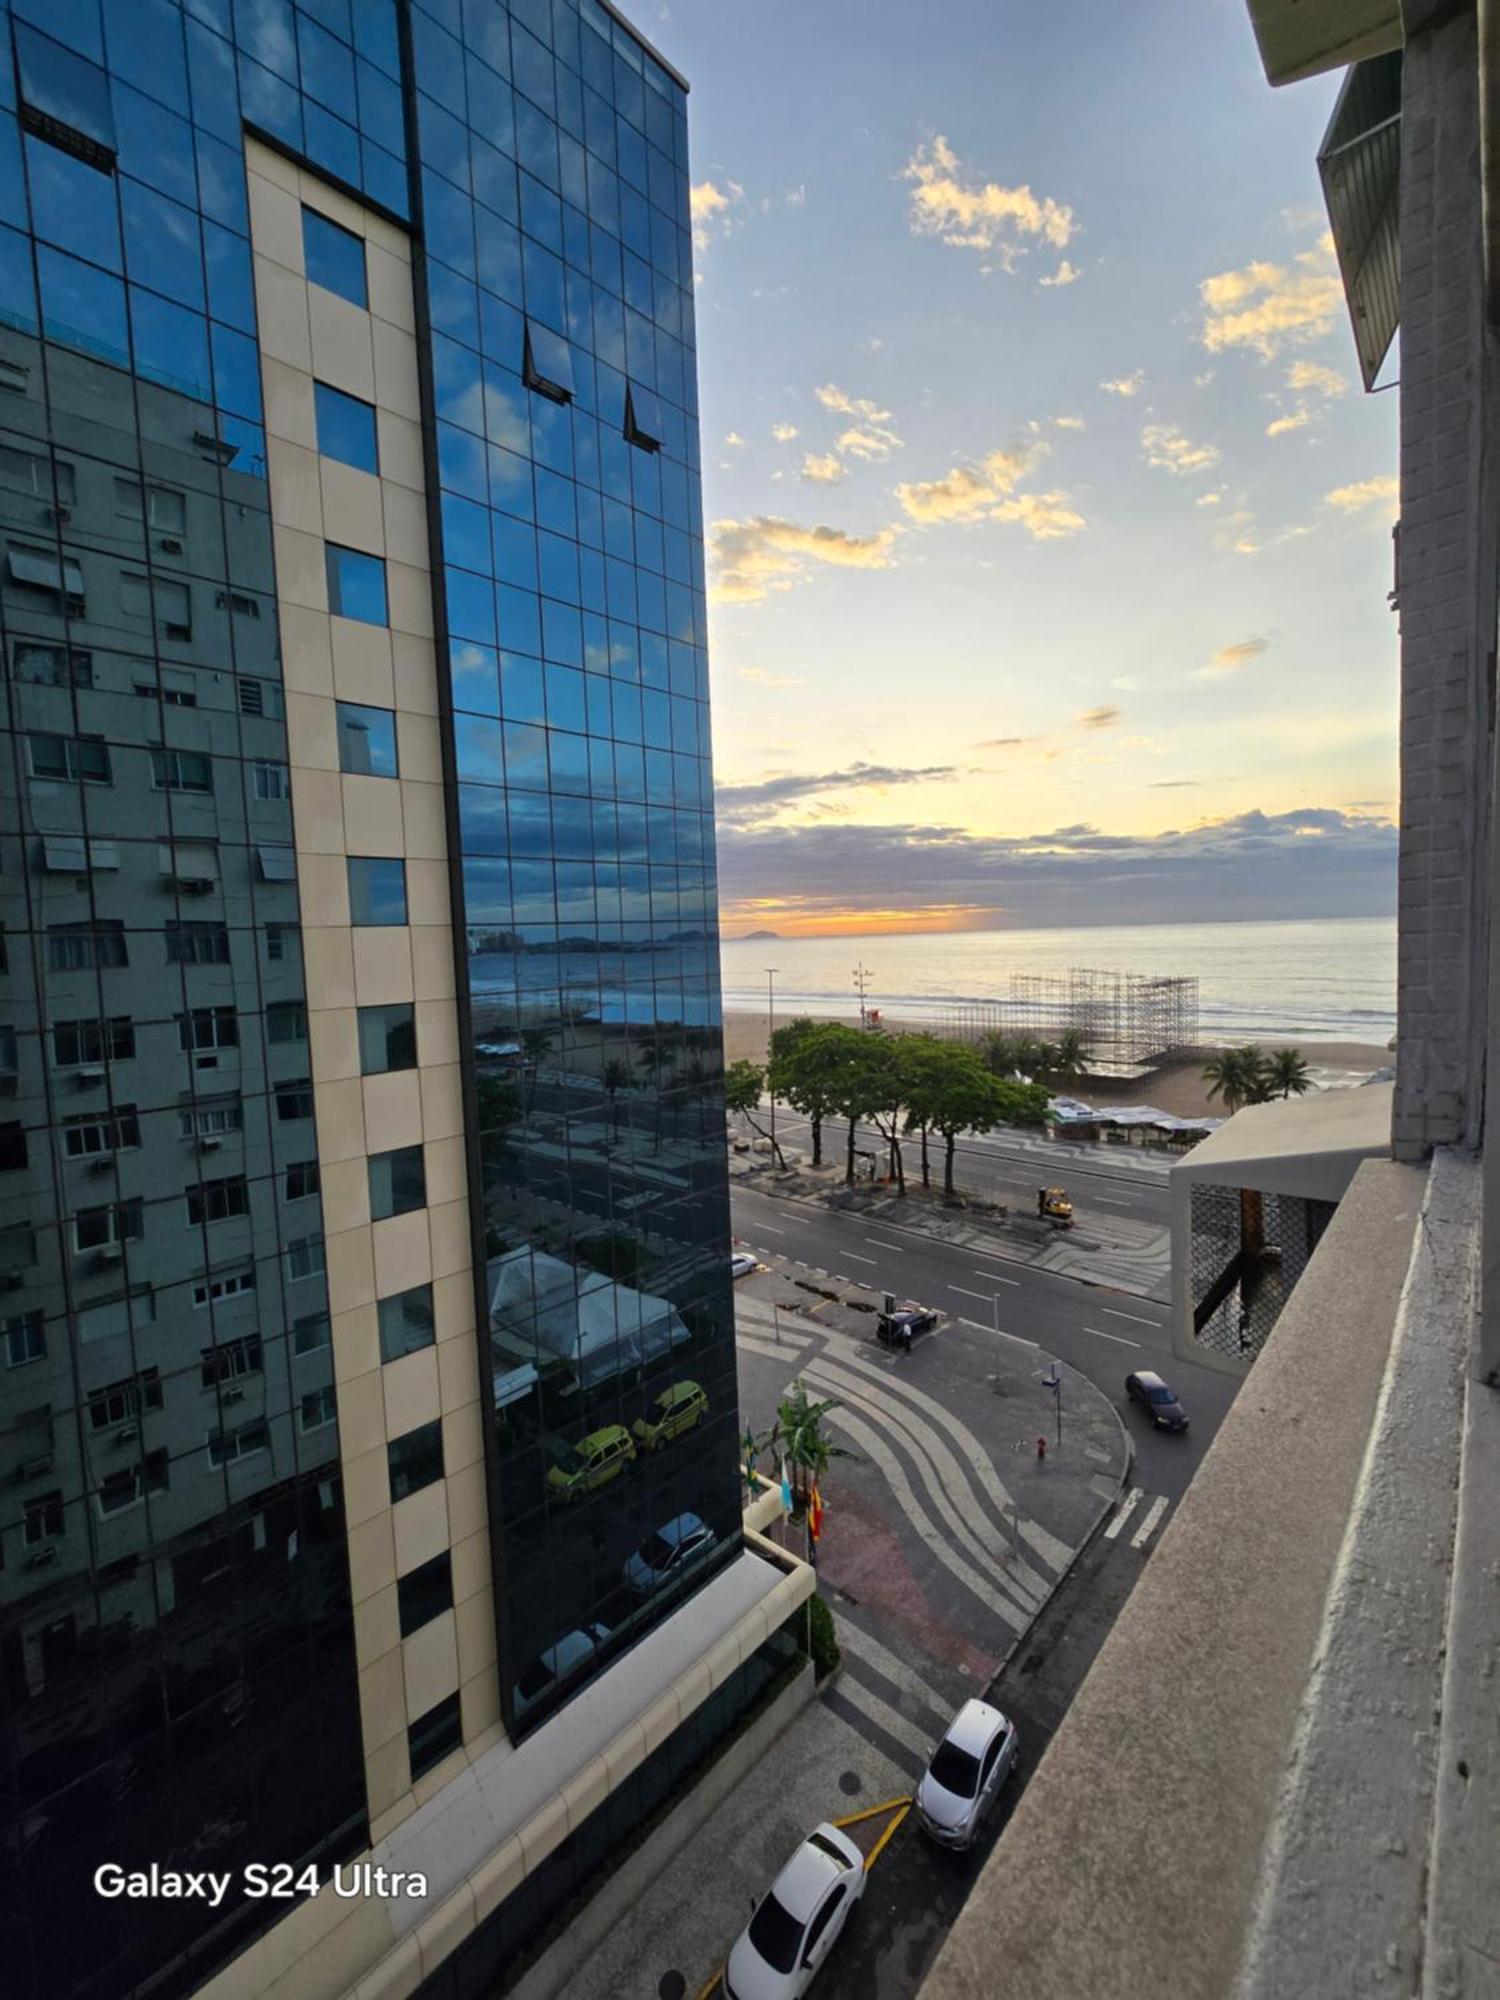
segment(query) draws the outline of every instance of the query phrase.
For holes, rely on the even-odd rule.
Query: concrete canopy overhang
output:
[[[1326,72],[1401,47],[1403,36],[1401,0],[1249,0],[1249,10],[1267,80],[1276,86]]]
[[[1384,1083],[1314,1093],[1304,1097],[1245,1107],[1171,1168],[1172,1188],[1200,1182],[1325,1201],[1339,1201],[1363,1161],[1389,1156],[1394,1084]]]

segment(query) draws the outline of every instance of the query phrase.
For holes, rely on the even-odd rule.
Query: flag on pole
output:
[[[786,1460],[783,1456],[781,1463],[781,1499],[784,1512],[791,1514],[793,1503],[793,1495]]]
[[[819,1487],[814,1482],[809,1498],[808,1521],[809,1530],[814,1543],[820,1538],[824,1510]]]

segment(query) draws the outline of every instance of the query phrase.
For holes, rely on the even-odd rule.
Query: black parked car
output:
[[[914,1304],[906,1304],[889,1313],[881,1313],[877,1320],[877,1337],[882,1344],[909,1349],[915,1335],[929,1330],[938,1323],[939,1315],[937,1310]]]
[[[1185,1431],[1188,1427],[1188,1416],[1175,1393],[1159,1375],[1151,1371],[1142,1370],[1127,1376],[1125,1385],[1128,1398],[1142,1405],[1157,1428],[1172,1431]]]

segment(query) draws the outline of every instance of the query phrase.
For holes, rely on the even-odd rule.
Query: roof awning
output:
[[[1402,46],[1401,0],[1249,0],[1249,12],[1266,76],[1271,85],[1279,85],[1334,70]]]
[[[218,856],[216,847],[211,842],[180,842],[159,844],[159,872],[182,882],[216,882],[219,878]]]
[[[296,880],[295,857],[293,847],[262,845],[256,848],[262,879],[273,882],[290,882]]]
[[[81,597],[84,593],[83,573],[79,564],[71,559],[60,560],[43,552],[12,548],[8,552],[8,569],[12,580],[21,585]]]
[[[1317,159],[1366,391],[1372,388],[1398,326],[1400,287],[1399,194],[1402,56],[1399,51],[1356,64],[1347,75]]]

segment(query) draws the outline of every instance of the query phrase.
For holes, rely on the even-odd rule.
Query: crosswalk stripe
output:
[[[846,1672],[838,1681],[838,1690],[849,1703],[878,1728],[913,1754],[920,1764],[925,1764],[932,1748],[933,1738],[872,1690]]]
[[[1104,1531],[1104,1539],[1113,1540],[1118,1536],[1139,1503],[1144,1497],[1144,1489],[1134,1486],[1112,1520]]]
[[[847,1661],[862,1663],[901,1692],[911,1706],[932,1719],[935,1733],[941,1736],[951,1718],[943,1698],[917,1670],[852,1621],[842,1618],[837,1621],[838,1641]]]
[[[942,1405],[904,1379],[891,1375],[882,1378],[881,1393],[896,1403],[904,1403],[925,1416],[931,1425],[949,1435],[957,1452],[969,1462],[978,1485],[1002,1518],[1009,1516],[1013,1503],[1010,1493],[999,1478],[990,1459],[977,1438]],[[1020,1536],[1039,1560],[1055,1571],[1060,1572],[1073,1560],[1074,1548],[1022,1513],[1020,1520]],[[831,1364],[842,1352],[850,1355],[860,1351],[864,1344],[829,1327],[822,1360]]]
[[[834,1391],[841,1399],[841,1408],[852,1405],[886,1428],[888,1435],[905,1445],[934,1505],[947,1519],[950,1534],[1002,1589],[1034,1610],[1049,1590],[1049,1582],[1022,1560],[1018,1550],[1011,1552],[1008,1560],[987,1547],[969,1524],[974,1495],[950,1449],[932,1427],[875,1392],[872,1384],[844,1373],[820,1357],[808,1366],[805,1376],[817,1385]],[[836,1411],[831,1421],[840,1421]]]
[[[1130,1543],[1131,1549],[1138,1549],[1144,1546],[1161,1519],[1169,1503],[1166,1496],[1160,1495],[1153,1500]]]

